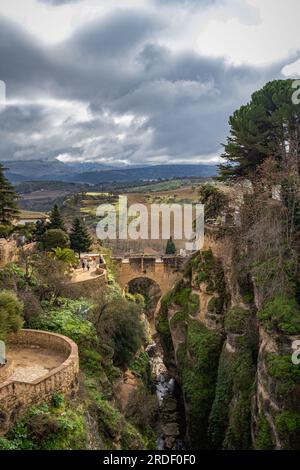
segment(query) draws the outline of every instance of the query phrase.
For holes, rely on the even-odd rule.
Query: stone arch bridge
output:
[[[112,256],[111,259],[114,260],[117,266],[117,280],[123,290],[125,290],[130,282],[131,281],[138,278],[146,278],[155,282],[160,288],[162,296],[166,294],[173,286],[180,276],[180,269],[189,258],[177,255],[165,255],[161,256],[155,255],[146,255],[132,254],[128,256]]]

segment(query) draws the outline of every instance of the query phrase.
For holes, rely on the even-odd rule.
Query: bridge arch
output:
[[[171,257],[165,256],[161,257],[137,255],[133,255],[127,258],[119,257],[112,257],[117,263],[117,273],[116,278],[123,291],[125,291],[128,284],[136,278],[148,278],[157,284],[160,288],[162,296],[163,296],[172,288],[176,281],[180,276],[179,267],[181,259],[175,256]]]
[[[140,294],[144,297],[145,303],[145,312],[148,318],[152,318],[155,313],[162,296],[162,292],[160,287],[156,280],[141,275],[134,278],[129,281],[126,287],[126,291],[130,294]]]

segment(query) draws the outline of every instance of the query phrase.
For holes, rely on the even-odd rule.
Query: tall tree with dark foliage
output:
[[[5,178],[3,165],[0,164],[0,225],[10,225],[14,219],[18,216],[19,211],[16,203],[17,197],[15,190],[12,184]]]

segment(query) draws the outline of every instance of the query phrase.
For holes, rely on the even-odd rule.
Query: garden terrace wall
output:
[[[66,395],[74,396],[78,388],[79,362],[77,345],[71,340],[64,336],[52,333],[35,330],[22,330],[17,333],[10,336],[8,343],[27,346],[37,346],[56,351],[62,352],[66,355],[66,359],[59,366],[48,373],[32,382],[10,381],[8,377],[4,383],[0,384],[0,433],[3,434],[14,424],[15,420],[23,414],[30,406],[37,405],[44,402],[50,402],[54,394],[60,393]]]
[[[12,373],[13,369],[13,361],[9,360],[7,360],[6,364],[1,367],[0,368],[0,384],[6,381]]]

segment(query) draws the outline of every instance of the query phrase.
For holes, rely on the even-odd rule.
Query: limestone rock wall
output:
[[[0,239],[0,267],[4,267],[7,264],[14,261],[16,259],[17,247],[16,243],[14,240],[10,241],[8,241],[4,239]]]

